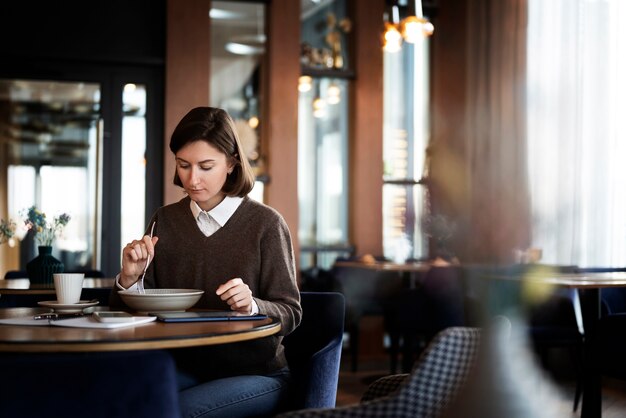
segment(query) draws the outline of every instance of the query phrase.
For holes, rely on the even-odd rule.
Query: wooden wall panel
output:
[[[379,255],[383,254],[382,241],[383,132],[383,55],[381,41],[383,25],[384,0],[359,0],[352,2],[351,8],[354,24],[352,49],[355,62],[356,79],[352,86],[352,116],[351,129],[349,237],[351,242],[355,245],[358,254],[370,254]]]
[[[179,121],[191,108],[198,106],[208,106],[209,101],[210,27],[209,11],[211,2],[207,0],[167,0],[167,34],[166,51],[164,151],[164,204],[174,203],[182,198],[183,194],[180,188],[172,184],[175,168],[174,159],[169,149],[169,141],[171,134]]]
[[[266,55],[267,69],[265,76],[265,89],[262,137],[265,144],[264,150],[267,160],[267,172],[271,181],[266,186],[265,197],[266,203],[280,212],[289,226],[295,248],[298,256],[298,217],[297,173],[298,131],[297,127],[298,109],[298,79],[300,75],[300,1],[288,0],[272,0],[269,4],[268,22],[267,26],[268,36],[268,43]]]

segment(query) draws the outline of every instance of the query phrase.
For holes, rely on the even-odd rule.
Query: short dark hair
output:
[[[222,190],[226,195],[243,197],[251,191],[254,185],[255,177],[245,154],[243,153],[241,143],[232,118],[225,110],[219,108],[205,107],[197,107],[190,110],[179,122],[172,134],[169,146],[171,151],[175,154],[187,144],[197,141],[204,141],[213,146],[226,155],[228,160],[233,163],[233,172],[228,175]],[[177,186],[184,187],[176,171],[173,182]]]

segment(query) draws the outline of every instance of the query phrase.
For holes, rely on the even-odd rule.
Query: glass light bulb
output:
[[[423,37],[423,32],[422,28],[423,24],[421,19],[414,16],[409,16],[403,20],[402,25],[402,34],[406,42],[410,43],[414,43],[418,41]]]
[[[251,128],[256,129],[259,125],[260,122],[258,117],[254,116],[253,116],[248,120],[248,124]]]
[[[430,36],[433,34],[434,30],[434,26],[431,22],[427,21],[427,22],[423,24],[423,28],[422,29],[425,36]]]
[[[319,118],[325,117],[326,113],[326,102],[322,99],[318,97],[313,102],[313,113],[314,117]]]
[[[386,30],[384,34],[384,47],[385,51],[390,52],[398,52],[401,48],[402,36],[398,29],[397,29],[395,25],[390,24],[386,24]]]
[[[309,76],[300,76],[299,79],[298,90],[301,92],[307,92],[311,90],[312,86],[312,78]]]
[[[331,84],[327,89],[327,100],[328,104],[332,104],[331,105],[340,103],[341,97],[341,90],[337,85],[333,84]]]

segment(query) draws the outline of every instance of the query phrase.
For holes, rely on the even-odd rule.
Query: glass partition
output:
[[[53,255],[64,262],[67,270],[94,268],[96,260],[97,197],[100,184],[98,176],[99,156],[100,85],[95,83],[0,79],[0,169],[2,181],[0,185],[1,217],[14,219],[21,226],[25,210],[34,205],[46,214],[48,220],[63,213],[70,214],[71,220],[53,246]],[[37,254],[36,243],[25,230],[19,229],[18,236],[23,239],[18,249],[0,248],[4,275],[6,269],[18,269]]]
[[[263,202],[265,176],[260,134],[262,121],[261,93],[263,65],[265,50],[265,4],[261,2],[212,1],[210,15],[211,21],[210,106],[224,108],[233,118],[240,138],[247,157],[257,177],[257,182],[250,197]]]
[[[300,80],[300,88],[298,114],[298,194],[300,212],[299,235],[302,253],[301,267],[305,268],[315,266],[327,268],[332,264],[337,256],[347,251],[332,251],[333,247],[347,246],[348,170],[348,80],[303,76]]]
[[[383,213],[383,247],[385,257],[403,263],[406,258],[423,258],[427,256],[428,248],[421,221],[427,210],[427,188],[420,182],[427,175],[426,152],[429,140],[429,107],[428,38],[420,38],[414,44],[405,43],[400,51],[392,52],[384,51],[384,86],[383,155],[384,160]]]

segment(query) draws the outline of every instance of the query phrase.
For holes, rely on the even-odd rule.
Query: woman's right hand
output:
[[[134,284],[143,273],[145,267],[148,260],[148,254],[152,260],[154,256],[154,248],[158,240],[157,236],[151,237],[146,235],[140,240],[135,240],[125,246],[122,253],[122,269],[119,282],[122,287],[128,288]]]

